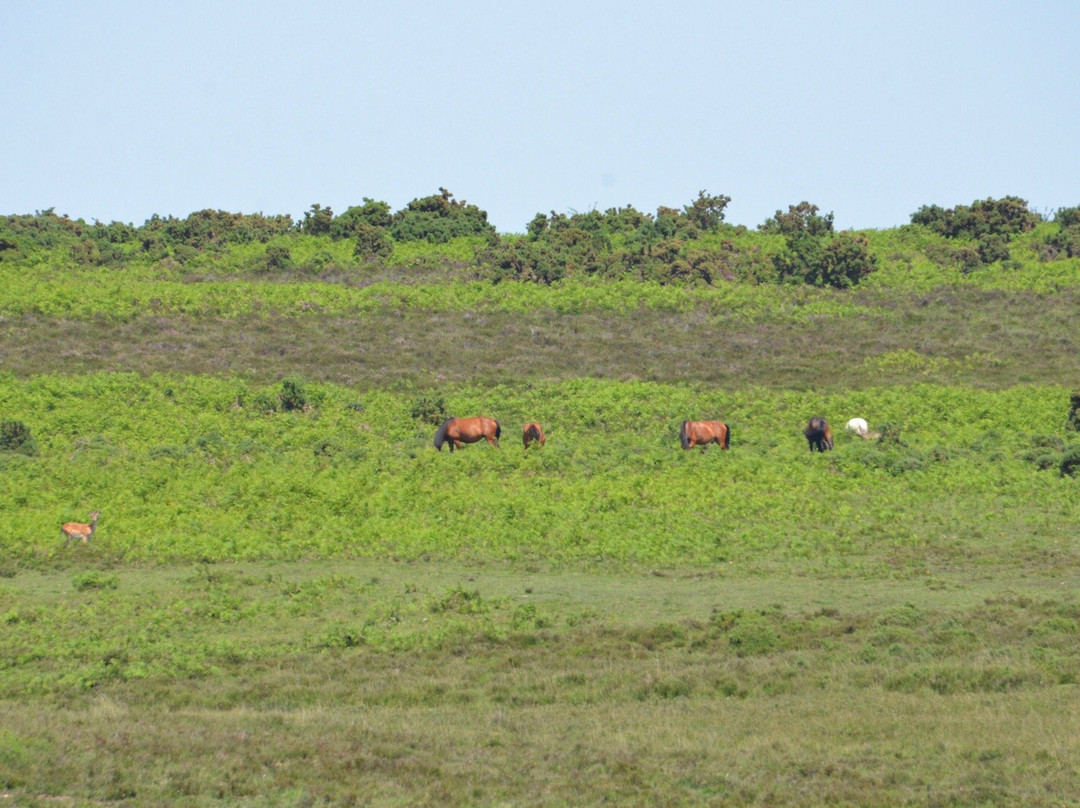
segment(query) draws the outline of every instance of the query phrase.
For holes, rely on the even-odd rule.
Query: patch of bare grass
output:
[[[1080,299],[1070,291],[1055,295],[947,290],[915,297],[867,293],[859,300],[866,312],[855,316],[752,320],[696,311],[682,313],[638,310],[626,315],[601,312],[562,314],[541,310],[522,313],[396,311],[351,318],[322,316],[209,319],[145,317],[126,323],[25,318],[0,321],[0,364],[21,376],[43,372],[82,373],[104,370],[241,376],[266,383],[300,371],[308,379],[368,387],[408,385],[432,388],[449,382],[471,384],[595,377],[709,384],[727,389],[750,386],[858,388],[916,381],[1001,387],[1022,383],[1056,383],[1080,374],[1073,318]],[[896,356],[914,356],[916,361],[894,362]]]

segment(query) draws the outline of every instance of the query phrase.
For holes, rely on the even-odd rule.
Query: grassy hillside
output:
[[[205,377],[153,377],[107,374],[75,379],[40,375],[27,382],[6,378],[0,408],[19,414],[38,439],[38,456],[9,455],[3,461],[7,485],[0,506],[17,515],[3,539],[7,557],[48,563],[60,553],[54,530],[68,513],[102,509],[109,527],[98,548],[121,559],[291,559],[318,556],[592,561],[605,559],[653,564],[736,562],[763,569],[782,563],[844,573],[894,574],[897,559],[931,570],[976,547],[994,547],[995,563],[1024,564],[1032,532],[1070,559],[1069,539],[1080,509],[1075,480],[1056,473],[1069,439],[1064,431],[1069,391],[1064,387],[1028,386],[993,392],[954,386],[916,385],[837,392],[750,389],[728,394],[696,386],[591,380],[484,388],[450,388],[442,406],[451,413],[489,413],[505,425],[502,451],[480,445],[454,455],[433,451],[433,425],[411,415],[423,398],[377,391],[360,394],[332,385],[310,386],[307,411],[279,411],[282,390]],[[812,412],[831,416],[839,433],[849,416],[868,416],[876,428],[889,427],[890,443],[838,435],[839,451],[810,457],[800,430]],[[721,418],[732,427],[734,450],[684,453],[677,446],[678,423],[687,416]],[[521,424],[535,418],[546,425],[550,441],[543,451],[525,454],[520,445]]]
[[[1080,436],[1067,423],[1080,372],[1075,325],[1080,279],[1067,216],[1007,236],[957,233],[953,212],[925,211],[927,222],[818,245],[868,249],[875,269],[845,289],[779,278],[802,259],[782,233],[697,225],[688,211],[645,219],[631,211],[579,217],[545,219],[542,236],[458,236],[441,243],[405,238],[425,224],[413,214],[340,233],[354,218],[318,215],[326,232],[306,232],[279,218],[203,215],[127,228],[30,217],[0,226],[0,418],[5,424],[0,480],[0,794],[21,804],[210,805],[750,805],[1070,805],[1080,787],[1077,722]],[[482,414],[501,420],[503,445],[437,453],[431,439],[442,416]],[[731,450],[681,451],[676,432],[682,418],[720,418],[732,426]],[[835,451],[811,455],[800,431],[812,414],[828,417],[836,433]],[[64,547],[58,525],[103,511],[93,544]],[[529,419],[545,424],[547,446],[523,452],[519,429]],[[881,439],[844,435],[844,421],[864,416]]]
[[[355,256],[352,241],[298,232],[268,236],[266,241],[179,244],[162,252],[139,246],[158,242],[100,227],[99,238],[117,257],[81,260],[79,236],[47,217],[34,218],[36,242],[21,229],[6,238],[19,247],[0,252],[0,364],[18,375],[119,371],[235,377],[267,385],[292,374],[360,389],[439,389],[448,383],[484,386],[593,377],[643,380],[669,384],[704,383],[731,391],[746,388],[846,389],[918,382],[1004,387],[1016,384],[1071,384],[1080,369],[1073,317],[1080,301],[1080,258],[1072,257],[1070,218],[1014,235],[984,264],[974,240],[913,225],[859,234],[876,268],[856,285],[842,289],[771,280],[765,268],[756,276],[694,276],[644,280],[632,268],[644,257],[622,245],[627,234],[614,231],[596,255],[618,261],[619,273],[580,270],[552,283],[492,280],[490,238],[458,237],[444,243],[393,240],[390,254],[377,258]],[[764,268],[787,248],[781,235],[724,226],[712,233],[683,233],[667,260],[692,264],[703,255]],[[264,258],[276,249],[290,253],[288,263],[268,267]],[[500,245],[543,245],[518,236],[504,236]]]
[[[331,382],[357,389],[438,390],[448,385],[494,385],[594,378],[705,385],[731,391],[753,387],[839,390],[924,382],[1002,388],[1017,384],[1068,384],[1080,375],[1080,362],[1074,318],[1080,304],[1080,292],[1069,287],[1053,293],[990,291],[946,286],[924,293],[794,291],[770,287],[757,290],[761,305],[694,301],[691,293],[664,290],[680,304],[666,309],[635,305],[625,311],[590,303],[569,311],[555,307],[558,297],[534,286],[535,308],[504,309],[506,286],[484,289],[488,302],[457,310],[389,305],[364,313],[330,315],[314,311],[292,316],[268,313],[229,317],[147,313],[119,323],[105,318],[10,316],[0,319],[0,363],[21,377],[49,371],[68,375],[109,371],[234,377],[266,385],[297,374],[310,381]],[[616,287],[573,289],[581,299],[634,303],[651,291]]]

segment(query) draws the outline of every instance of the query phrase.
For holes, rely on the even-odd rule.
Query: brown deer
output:
[[[89,543],[96,530],[97,521],[100,516],[100,511],[94,511],[89,514],[90,524],[73,522],[63,524],[61,527],[62,536],[66,537],[65,547],[69,546],[72,540],[81,540],[85,545]]]

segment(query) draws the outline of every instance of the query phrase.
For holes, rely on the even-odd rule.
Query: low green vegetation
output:
[[[897,560],[923,571],[993,543],[996,563],[1026,564],[1032,529],[1065,552],[1080,508],[1074,478],[1059,471],[1078,441],[1065,431],[1069,390],[1052,387],[1012,388],[997,392],[927,384],[841,393],[754,389],[729,393],[640,382],[586,380],[536,385],[449,389],[440,408],[448,414],[488,414],[504,423],[503,451],[478,446],[452,458],[432,451],[431,403],[422,396],[309,384],[293,377],[268,388],[203,377],[93,376],[75,379],[40,375],[30,380],[4,379],[0,410],[16,412],[37,436],[38,454],[0,453],[6,481],[0,506],[21,516],[5,533],[1,552],[12,562],[47,565],[60,551],[54,526],[90,508],[105,512],[97,552],[132,561],[373,557],[631,562],[649,564],[736,563],[764,570],[781,563],[823,570],[898,574]],[[722,418],[732,426],[732,452],[685,453],[678,450],[677,425],[686,416]],[[811,458],[800,430],[815,412],[832,417],[842,451]],[[544,424],[550,440],[544,452],[521,452],[520,425],[534,418]],[[868,442],[843,435],[842,424],[854,416],[867,416],[890,437]],[[1024,508],[1001,508],[1005,501],[1024,502]]]
[[[683,207],[537,214],[521,234],[496,234],[482,209],[441,190],[398,211],[370,198],[340,214],[316,204],[302,218],[206,211],[133,225],[77,222],[49,211],[0,220],[0,799],[16,804],[213,805],[1074,805],[1080,786],[1077,526],[1080,522],[1080,369],[1074,323],[1080,296],[1077,208],[1041,217],[1016,197],[915,211],[911,223],[887,231],[834,232],[833,215],[803,201],[750,230],[723,221],[728,197],[703,193]],[[502,422],[501,446],[437,453],[431,439],[446,416],[482,414]],[[677,427],[684,418],[725,420],[731,428],[731,450],[682,451]],[[831,420],[835,451],[811,454],[801,430],[815,414]],[[92,541],[66,545],[59,525],[102,511]],[[546,446],[523,450],[520,428],[533,419],[544,425]],[[853,416],[870,421],[869,440],[843,431]]]
[[[746,577],[725,568],[659,572],[365,561],[96,568],[24,573],[0,583],[3,728],[0,732],[1,787],[23,804],[44,805],[62,795],[117,804],[577,804],[610,801],[632,805],[838,802],[848,804],[1067,804],[1075,782],[1078,646],[1075,641],[1080,602],[1047,579],[991,572],[876,581],[794,576]]]

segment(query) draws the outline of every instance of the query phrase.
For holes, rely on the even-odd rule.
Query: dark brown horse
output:
[[[538,446],[543,446],[546,441],[546,437],[539,423],[533,422],[523,425],[523,444],[525,449],[528,449],[531,443],[535,443]]]
[[[729,449],[730,429],[726,423],[719,421],[698,421],[684,420],[680,428],[680,442],[684,450],[688,450],[700,445],[704,451],[710,443],[716,443],[724,450]]]
[[[434,445],[440,452],[444,443],[449,443],[451,452],[463,448],[463,444],[472,443],[485,439],[492,445],[498,447],[498,439],[501,434],[501,428],[496,420],[485,417],[459,418],[452,417],[446,420],[435,434]]]
[[[834,444],[831,429],[829,425],[825,419],[820,417],[814,417],[809,420],[807,428],[803,432],[808,441],[810,450],[822,452],[833,449]]]

